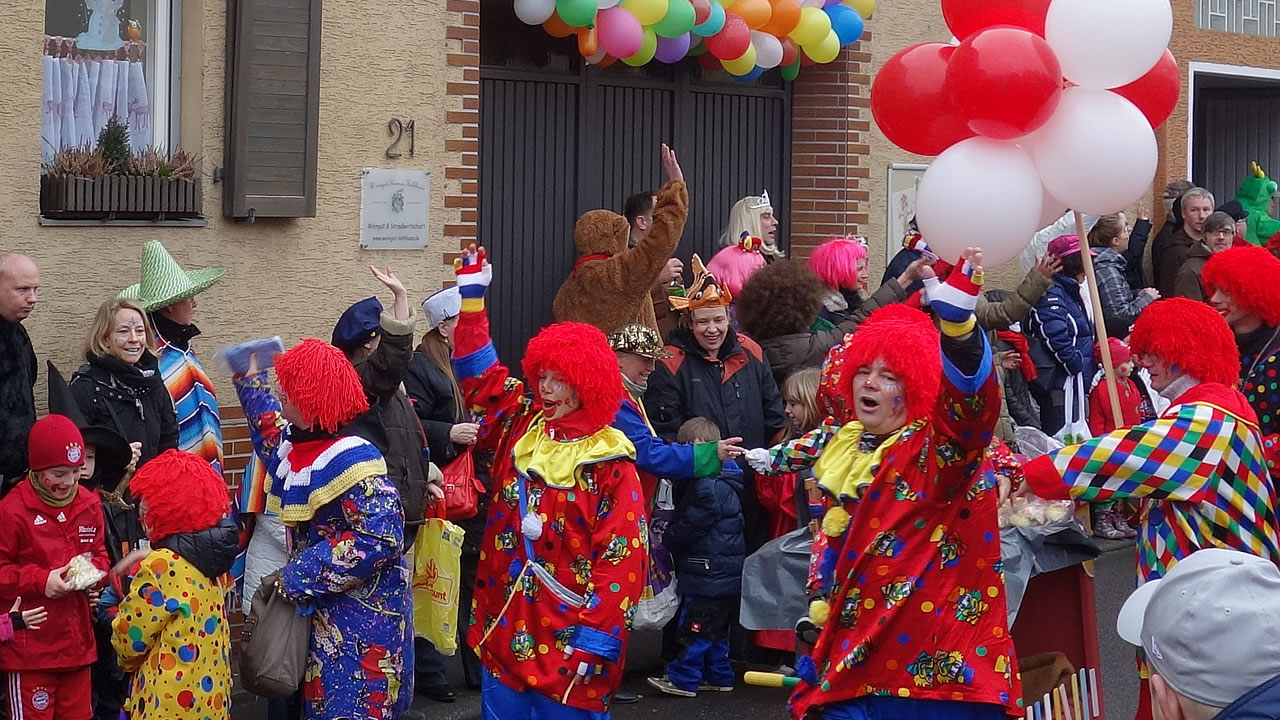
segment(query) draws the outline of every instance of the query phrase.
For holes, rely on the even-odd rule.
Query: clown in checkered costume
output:
[[[1134,354],[1151,373],[1152,386],[1172,403],[1159,419],[1118,430],[1031,461],[1024,468],[1029,487],[1042,498],[1090,501],[1135,498],[1142,502],[1138,549],[1138,573],[1142,583],[1162,577],[1179,561],[1201,548],[1216,547],[1248,552],[1280,564],[1275,488],[1267,472],[1257,418],[1245,397],[1235,389],[1240,364],[1234,338],[1224,319],[1206,304],[1177,298],[1158,301],[1140,313],[1130,340]]]

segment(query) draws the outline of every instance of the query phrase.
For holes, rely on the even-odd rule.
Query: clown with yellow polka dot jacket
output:
[[[1000,396],[987,341],[972,315],[981,286],[980,254],[963,259],[943,284],[930,275],[926,283],[930,308],[940,321],[942,336],[923,312],[897,304],[876,311],[844,345],[834,350],[823,380],[828,395],[839,396],[853,417],[829,419],[822,427],[769,452],[768,464],[752,464],[773,474],[812,467],[827,506],[814,545],[810,582],[810,620],[821,628],[811,656],[799,658],[797,669],[802,681],[790,700],[795,718],[913,717],[928,720],[983,719],[1017,715],[1022,695],[1008,626],[997,515],[997,493],[972,490],[986,479],[978,471],[999,415]]]
[[[229,629],[224,603],[225,591],[218,578],[229,570],[238,553],[238,528],[229,518],[229,492],[221,477],[199,456],[171,449],[146,464],[130,482],[130,489],[138,499],[151,547],[141,562],[113,623],[112,642],[122,668],[133,675],[125,710],[130,720],[225,720],[229,718],[232,692]]]
[[[646,579],[647,519],[631,442],[611,424],[624,395],[616,359],[601,331],[581,323],[559,323],[542,330],[528,345],[522,365],[529,388],[499,362],[490,338],[483,297],[493,273],[480,252],[466,252],[458,271],[458,285],[464,300],[455,336],[454,365],[469,407],[482,419],[479,447],[496,451],[492,473],[495,489],[487,520],[468,636],[487,672],[482,687],[485,720],[538,717],[552,720],[604,718],[621,679],[631,622]]]

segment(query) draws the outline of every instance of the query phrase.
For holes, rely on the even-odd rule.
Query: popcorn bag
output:
[[[69,563],[65,576],[66,582],[76,591],[87,590],[97,585],[107,574],[90,563],[91,555],[86,553],[75,557]]]

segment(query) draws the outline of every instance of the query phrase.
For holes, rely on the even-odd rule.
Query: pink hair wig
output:
[[[814,250],[808,261],[810,269],[821,278],[824,284],[831,290],[859,289],[861,285],[859,277],[859,261],[866,261],[868,255],[867,248],[855,238],[848,236],[833,236]]]
[[[717,252],[706,266],[713,276],[735,296],[739,295],[743,287],[752,274],[767,264],[759,249],[747,251],[735,244],[724,248]]]

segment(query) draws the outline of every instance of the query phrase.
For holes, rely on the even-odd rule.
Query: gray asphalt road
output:
[[[740,686],[731,694],[709,694],[693,699],[669,697],[652,690],[644,681],[644,675],[660,673],[658,633],[637,633],[632,642],[628,660],[629,676],[623,686],[643,696],[638,704],[616,706],[613,713],[615,720],[669,719],[695,720],[786,720],[786,691]],[[1105,553],[1096,563],[1095,590],[1102,661],[1100,672],[1107,709],[1106,716],[1112,720],[1128,720],[1135,715],[1138,685],[1133,650],[1115,634],[1115,619],[1134,582],[1134,553],[1132,543],[1102,541]],[[426,714],[427,720],[480,720],[480,693],[463,689],[460,664],[451,662],[451,679],[460,694],[456,703],[440,704],[419,697],[414,706]],[[235,720],[265,720],[265,707],[251,697],[236,696],[233,713]]]

